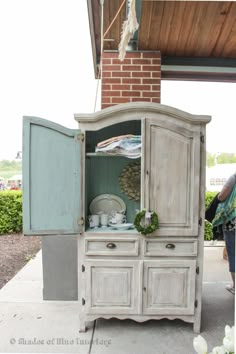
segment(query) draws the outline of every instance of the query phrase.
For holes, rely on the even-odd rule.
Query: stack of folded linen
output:
[[[116,155],[123,156],[134,159],[140,157],[141,155],[141,136],[140,136],[128,134],[127,135],[123,135],[111,138],[101,142],[97,144],[96,149],[96,153],[102,153],[108,155]]]

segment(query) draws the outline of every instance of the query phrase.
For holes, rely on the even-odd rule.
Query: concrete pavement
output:
[[[0,353],[41,353],[118,354],[194,354],[192,343],[194,336],[192,324],[186,323],[179,320],[169,321],[171,320],[150,321],[139,323],[129,320],[112,319],[108,320],[100,319],[90,326],[86,333],[79,333],[78,306],[77,302],[53,301],[42,301],[42,280],[41,251],[36,257],[32,260],[9,282],[0,290]],[[205,247],[202,320],[202,335],[208,341],[209,351],[216,345],[221,345],[224,334],[224,328],[226,324],[233,325],[234,321],[234,296],[225,289],[225,285],[230,282],[230,275],[228,271],[228,263],[222,257],[224,247]]]

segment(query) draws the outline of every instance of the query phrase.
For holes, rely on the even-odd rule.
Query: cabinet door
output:
[[[156,233],[159,235],[178,236],[193,236],[198,234],[199,206],[200,157],[200,131],[195,126],[192,132],[182,121],[182,126],[170,122],[166,117],[166,122],[158,123],[151,119],[146,119],[145,140],[145,208],[156,211],[159,215],[160,227]]]
[[[86,306],[86,312],[92,314],[137,314],[140,307],[140,295],[139,295],[141,287],[140,274],[140,261],[127,261],[123,260],[111,261],[95,260],[86,262],[86,296],[85,300]]]
[[[24,234],[29,235],[72,234],[80,231],[80,227],[77,222],[81,215],[81,145],[79,137],[79,131],[65,128],[57,124],[42,119],[31,117],[24,117],[23,126],[23,206],[24,228]]]
[[[145,261],[144,264],[143,310],[143,314],[170,315],[190,315],[194,314],[195,284],[196,264],[196,260],[168,261],[162,260],[164,261]]]

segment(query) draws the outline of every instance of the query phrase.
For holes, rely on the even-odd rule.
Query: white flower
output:
[[[212,353],[210,354],[226,354],[225,348],[222,346],[216,346],[218,347],[214,347]]]
[[[227,325],[225,327],[225,336],[223,339],[223,345],[221,346],[214,347],[211,353],[208,353],[209,354],[234,354],[234,326],[231,327]],[[203,337],[199,335],[193,339],[193,346],[197,354],[207,354],[207,347],[207,343]]]
[[[226,325],[225,328],[225,336],[230,336],[232,332],[233,330],[234,332],[234,325],[232,328],[228,325]]]
[[[228,352],[234,352],[234,325],[231,329],[231,327],[227,325],[225,327],[225,336],[223,340],[223,344],[225,348]]]
[[[194,338],[193,343],[194,350],[198,353],[196,354],[207,354],[207,351],[208,349],[206,340],[200,335],[198,335],[198,336]]]
[[[234,352],[234,342],[225,337],[223,340],[223,344],[225,349],[229,352]]]

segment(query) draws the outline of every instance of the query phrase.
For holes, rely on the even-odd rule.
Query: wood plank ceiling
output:
[[[138,4],[140,9],[139,27],[136,44],[136,49],[142,51],[160,51],[164,62],[168,63],[168,58],[173,63],[190,61],[196,65],[201,65],[207,63],[212,67],[214,62],[218,62],[223,67],[236,67],[236,1],[170,1],[148,0],[136,0],[136,8]],[[101,49],[101,13],[100,0],[88,0],[91,34],[92,42],[95,54],[95,60],[99,61]],[[124,5],[121,11],[105,38],[103,50],[117,50],[119,45],[123,22],[126,18],[126,8]],[[104,32],[108,28],[122,3],[124,0],[104,0]]]
[[[236,58],[236,2],[193,1],[144,1],[142,7],[142,13],[138,41],[138,48],[144,50],[160,50],[162,55],[169,56],[225,57]]]

